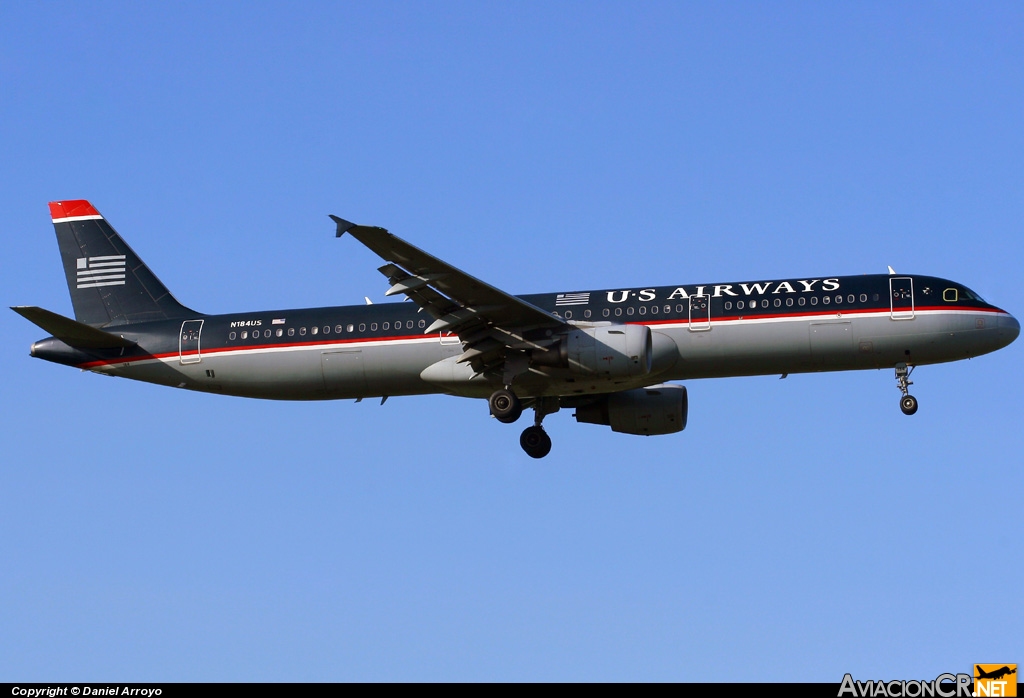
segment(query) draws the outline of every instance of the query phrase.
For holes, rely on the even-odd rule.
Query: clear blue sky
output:
[[[0,403],[0,680],[294,680],[407,679],[811,680],[927,678],[982,662],[1022,662],[1022,341],[994,355],[916,371],[917,416],[903,417],[891,371],[690,381],[690,423],[683,434],[641,439],[574,422],[567,410],[547,419],[555,450],[539,463],[519,451],[518,431],[488,418],[485,403],[440,396],[300,404],[247,401],[109,379],[30,359],[27,348],[44,333],[6,309],[0,316],[3,399]],[[1024,314],[1020,272],[1024,242],[1024,8],[1018,3],[6,3],[0,4],[0,196],[7,219],[0,283],[2,301],[72,314],[46,202],[88,197],[185,304],[209,313],[384,301],[377,259],[351,239],[336,240],[327,213],[386,228],[501,288],[517,293],[897,270],[955,278],[1019,317]]]

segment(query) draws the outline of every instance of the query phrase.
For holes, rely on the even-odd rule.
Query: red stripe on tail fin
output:
[[[49,202],[49,207],[52,221],[55,221],[66,218],[84,216],[97,216],[101,214],[86,200],[70,200],[66,201]]]

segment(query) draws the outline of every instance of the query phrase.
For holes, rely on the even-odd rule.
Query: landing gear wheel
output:
[[[542,427],[538,426],[531,426],[523,431],[520,440],[520,444],[524,451],[531,457],[537,459],[543,458],[550,452],[552,445],[551,439]]]
[[[489,407],[491,415],[499,421],[503,423],[512,423],[518,420],[522,413],[522,406],[520,401],[516,395],[510,390],[506,389],[500,389],[493,392],[489,399]]]
[[[908,394],[901,398],[900,403],[900,407],[903,413],[908,416],[915,414],[918,409],[918,402],[916,398]]]
[[[900,409],[907,416],[915,414],[918,408],[918,400],[909,394],[909,386],[914,383],[908,379],[913,370],[913,366],[909,366],[903,362],[895,366],[895,373],[898,385],[902,395],[900,402]]]

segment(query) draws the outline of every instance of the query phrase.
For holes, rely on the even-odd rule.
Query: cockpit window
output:
[[[960,295],[969,300],[972,300],[984,303],[985,301],[977,294],[969,289],[965,287],[960,287]]]

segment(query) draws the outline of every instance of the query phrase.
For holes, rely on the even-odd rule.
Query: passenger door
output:
[[[193,320],[189,321],[183,321],[179,339],[179,360],[182,365],[198,363],[201,362],[200,345],[200,336],[204,320]]]
[[[896,320],[910,320],[915,318],[914,298],[912,277],[891,277],[889,281],[890,285],[891,319]]]

